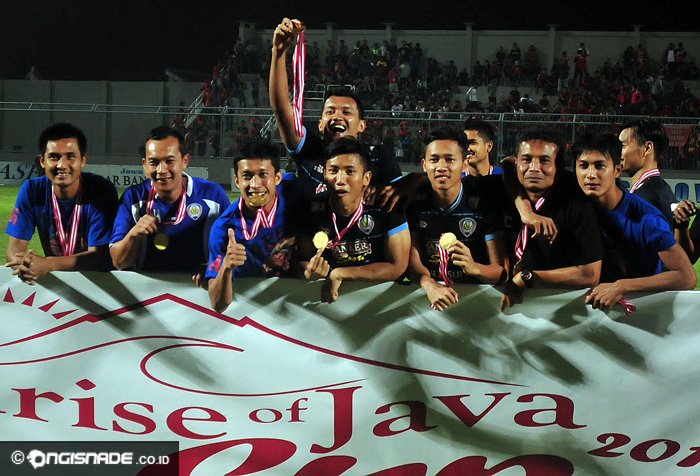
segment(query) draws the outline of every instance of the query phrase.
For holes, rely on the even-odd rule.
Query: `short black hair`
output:
[[[432,142],[439,140],[451,140],[457,142],[462,150],[462,158],[465,159],[467,151],[469,147],[469,140],[462,130],[455,127],[447,126],[441,126],[432,130],[425,136],[424,143],[426,147]]]
[[[559,132],[551,128],[537,127],[527,129],[521,133],[516,144],[516,149],[515,154],[517,157],[521,142],[534,141],[538,140],[553,143],[557,145],[557,154],[555,158],[555,163],[558,173],[564,170],[565,166],[564,142]]]
[[[163,140],[169,137],[173,137],[177,138],[179,151],[183,155],[188,153],[185,142],[184,136],[177,130],[168,126],[159,126],[154,128],[150,131],[148,136],[139,149],[141,157],[145,157],[145,144],[151,140],[156,140],[158,141]]]
[[[43,130],[40,136],[38,143],[39,150],[43,156],[46,151],[47,142],[61,139],[72,138],[77,139],[79,149],[82,156],[87,153],[87,140],[83,132],[77,127],[72,124],[61,122],[52,125]]]
[[[344,136],[330,142],[325,148],[323,154],[323,159],[324,165],[332,158],[344,154],[357,154],[360,158],[365,172],[370,170],[369,166],[370,160],[369,158],[370,150],[368,146],[356,138],[349,136]]]
[[[602,154],[607,158],[612,160],[615,166],[621,164],[622,145],[617,136],[613,134],[609,133],[594,135],[596,134],[586,133],[578,138],[571,148],[571,154],[575,162],[584,152],[598,152]]]
[[[348,97],[354,100],[357,106],[358,111],[359,119],[364,120],[364,108],[361,100],[354,90],[348,87],[331,87],[326,90],[324,97],[324,104],[327,99],[332,96],[344,97]]]
[[[270,160],[273,166],[275,173],[280,170],[280,148],[268,140],[262,139],[252,139],[244,142],[239,149],[239,155],[234,158],[233,164],[234,172],[237,173],[238,163],[242,160],[257,159],[266,160]]]
[[[652,142],[654,146],[655,158],[658,161],[665,153],[669,145],[669,139],[665,129],[661,123],[655,120],[647,118],[642,118],[629,121],[623,125],[621,130],[630,128],[634,130],[635,138],[638,144],[641,145],[648,141]]]
[[[495,132],[492,126],[487,122],[481,119],[474,118],[470,118],[465,121],[464,126],[464,131],[471,130],[476,130],[481,138],[487,141],[495,142]]]

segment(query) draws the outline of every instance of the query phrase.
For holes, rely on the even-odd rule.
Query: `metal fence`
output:
[[[125,105],[0,102],[0,152],[18,152],[16,143],[25,144],[32,152],[38,133],[37,129],[58,121],[68,121],[85,128],[89,140],[95,135],[105,142],[99,153],[118,155],[135,150],[150,128],[160,124],[173,125],[185,133],[189,148],[195,157],[216,157],[224,159],[235,156],[240,143],[250,137],[263,136],[279,142],[274,119],[269,108],[182,107]],[[392,147],[400,162],[418,164],[423,150],[423,137],[435,126],[451,124],[459,128],[468,117],[478,117],[490,123],[498,133],[494,157],[501,158],[514,153],[518,136],[523,130],[536,126],[550,127],[559,132],[566,144],[573,143],[578,135],[585,131],[618,133],[622,125],[633,116],[540,114],[524,113],[410,112],[366,110],[367,127],[362,139],[371,144],[383,143]],[[670,149],[660,165],[670,170],[700,170],[700,120],[696,118],[658,117],[659,121],[665,126],[670,138]],[[306,109],[304,125],[310,130],[316,130],[321,109]],[[27,137],[16,138],[18,134]]]

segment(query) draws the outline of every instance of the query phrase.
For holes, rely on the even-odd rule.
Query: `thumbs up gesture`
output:
[[[245,247],[243,245],[236,242],[234,230],[230,227],[228,230],[228,243],[223,264],[225,268],[230,269],[243,265],[247,258]]]

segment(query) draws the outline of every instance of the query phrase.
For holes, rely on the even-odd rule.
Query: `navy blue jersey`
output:
[[[6,230],[7,234],[15,238],[30,241],[36,227],[45,256],[64,256],[57,233],[52,200],[52,183],[46,176],[29,179],[22,185]],[[82,207],[79,225],[79,234],[74,253],[86,251],[90,247],[103,246],[108,244],[118,203],[118,197],[115,187],[106,178],[83,171],[81,175],[81,199]],[[59,200],[58,201],[60,209],[63,229],[69,232],[76,200]]]
[[[209,262],[205,276],[208,280],[216,277],[222,264],[228,243],[228,229],[233,228],[237,243],[245,245],[247,258],[244,265],[234,268],[232,277],[260,277],[283,276],[289,274],[291,265],[295,256],[296,244],[296,222],[294,214],[298,211],[296,200],[297,191],[294,178],[286,176],[277,188],[278,203],[272,228],[260,228],[256,236],[248,240],[244,237],[239,206],[240,199],[235,201],[215,222],[212,227],[209,240]],[[243,214],[248,232],[252,230],[256,215],[247,211],[244,205]]]
[[[332,268],[337,267],[358,266],[380,262],[389,262],[386,252],[386,244],[388,238],[400,232],[408,229],[405,215],[399,211],[387,212],[385,208],[365,205],[363,214],[356,224],[350,227],[339,243],[332,248],[324,251],[323,256]],[[332,242],[337,236],[333,222],[329,202],[326,197],[320,197],[311,203],[311,213],[300,231],[310,242],[317,231],[324,231]],[[345,229],[351,218],[337,215],[337,225],[339,230]]]
[[[484,264],[489,264],[490,260],[487,247],[487,241],[504,238],[501,220],[493,203],[480,195],[474,187],[463,185],[454,204],[447,209],[442,209],[436,204],[432,190],[424,197],[412,203],[406,213],[412,236],[412,243],[419,251],[423,265],[429,270],[432,279],[440,280],[439,238],[443,233],[450,232],[454,233],[459,241],[466,245],[470,250],[474,261]],[[454,282],[469,283],[481,282],[472,276],[466,275],[460,267],[449,262],[448,275]]]
[[[309,133],[308,129],[304,128],[304,135],[295,150],[289,150],[290,154],[294,160],[297,168],[297,175],[300,182],[300,192],[304,200],[312,199],[316,195],[325,191],[326,187],[324,180],[324,163],[322,159],[324,149],[326,144],[320,135]],[[393,152],[380,145],[370,147],[370,169],[372,175],[371,186],[382,187],[401,177],[401,171]]]
[[[662,264],[658,253],[669,249],[676,243],[673,232],[665,218],[658,209],[634,194],[624,191],[623,198],[614,210],[601,210],[600,217],[601,228],[605,238],[606,250],[601,281],[610,282],[623,278],[633,278],[654,275],[662,271]]]
[[[208,262],[208,238],[211,225],[229,205],[230,201],[224,190],[219,184],[200,178],[187,176],[186,213],[180,224],[164,226],[162,232],[168,236],[168,247],[160,251],[154,245],[155,234],[148,235],[142,242],[136,269],[147,271],[180,272],[197,272],[199,268]],[[109,244],[122,240],[141,217],[145,215],[151,183],[150,179],[142,183],[130,187],[123,193]],[[162,223],[166,223],[177,214],[181,202],[170,203],[163,201],[156,197],[154,205],[154,215],[159,216]]]

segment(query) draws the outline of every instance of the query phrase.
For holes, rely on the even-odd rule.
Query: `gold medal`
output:
[[[154,244],[155,248],[161,251],[165,250],[168,247],[169,243],[169,239],[168,237],[165,233],[161,232],[157,234],[156,234],[154,238]]]
[[[314,236],[312,240],[313,244],[317,250],[325,249],[328,245],[329,239],[328,235],[322,231],[318,231]]]
[[[264,195],[253,195],[249,197],[249,202],[250,206],[255,207],[259,207],[264,205],[268,198]]]
[[[439,244],[442,248],[446,250],[453,244],[457,241],[457,239],[454,233],[449,232],[442,235],[439,240]]]

